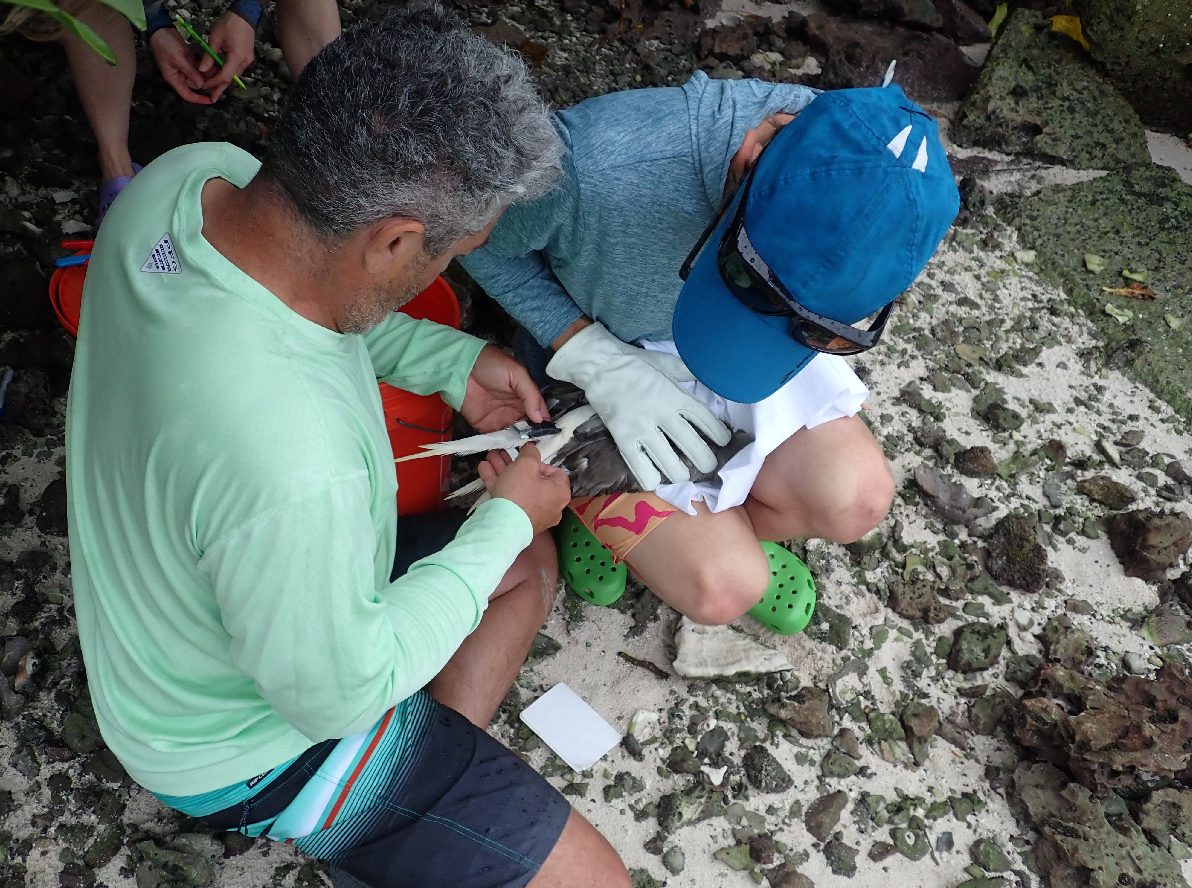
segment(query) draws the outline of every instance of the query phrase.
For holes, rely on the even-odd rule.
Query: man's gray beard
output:
[[[399,290],[373,290],[361,293],[357,299],[346,307],[340,323],[340,331],[345,334],[364,334],[383,321],[388,315],[413,299],[421,292],[417,283],[421,278],[421,273],[416,273],[411,276],[410,282]]]

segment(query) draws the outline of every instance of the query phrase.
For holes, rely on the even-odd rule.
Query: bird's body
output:
[[[559,433],[535,441],[543,461],[563,469],[569,475],[573,497],[593,496],[617,493],[641,493],[640,486],[621,455],[611,434],[579,388],[567,382],[554,382],[542,392]],[[499,431],[456,440],[423,445],[426,452],[402,459],[448,454],[463,455],[497,449],[517,449],[528,441],[513,427]],[[714,472],[701,473],[679,454],[690,471],[692,481],[707,481],[714,477],[727,462],[754,439],[749,434],[735,430],[728,444],[721,446],[711,445],[717,461]],[[484,490],[478,479],[449,495],[456,498]]]

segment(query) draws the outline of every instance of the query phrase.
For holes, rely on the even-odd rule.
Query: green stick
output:
[[[192,38],[196,40],[204,51],[222,68],[225,62],[207,43],[193,28],[185,19],[180,16],[175,19],[175,23],[183,28]],[[239,76],[234,75],[233,80],[241,89],[248,89]]]

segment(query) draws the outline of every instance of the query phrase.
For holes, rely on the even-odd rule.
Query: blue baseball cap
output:
[[[756,250],[801,305],[822,316],[853,325],[880,310],[908,288],[929,261],[959,211],[959,194],[934,120],[895,86],[828,91],[816,97],[794,121],[782,128],[760,156],[745,211],[744,228]],[[742,187],[692,268],[679,297],[672,326],[678,352],[697,379],[724,398],[747,404],[765,399],[798,373],[817,354],[791,337],[789,317],[758,314],[737,299],[723,282],[717,264],[718,247],[742,193]]]

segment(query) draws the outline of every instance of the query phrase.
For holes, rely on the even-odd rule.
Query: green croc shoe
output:
[[[627,570],[624,564],[614,564],[612,552],[598,540],[582,522],[572,509],[566,508],[559,526],[559,567],[566,584],[578,595],[593,604],[600,606],[612,605],[626,592]]]
[[[783,547],[774,542],[764,542],[760,543],[770,563],[771,582],[761,602],[750,609],[749,614],[776,633],[783,635],[793,635],[802,631],[810,621],[816,602],[815,584],[809,570],[801,560]]]

